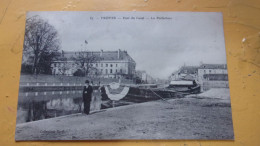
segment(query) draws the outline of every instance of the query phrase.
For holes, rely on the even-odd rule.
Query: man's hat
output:
[[[85,83],[89,83],[89,80],[86,80]]]

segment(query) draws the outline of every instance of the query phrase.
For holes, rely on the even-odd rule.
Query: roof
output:
[[[61,58],[66,58],[66,60],[72,60],[72,58],[77,56],[78,54],[83,53],[87,55],[92,55],[96,57],[98,61],[99,60],[109,61],[122,60],[135,62],[127,52],[128,51],[123,51],[119,50],[115,51],[104,51],[100,50],[102,51],[83,51],[85,52],[81,51],[62,51],[61,56],[58,60],[63,59]]]
[[[201,65],[200,65],[199,69],[227,69],[227,64],[203,64]]]
[[[181,74],[196,74],[198,69],[198,66],[183,66],[179,69],[178,73]]]

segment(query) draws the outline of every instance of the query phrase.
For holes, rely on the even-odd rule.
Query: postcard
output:
[[[216,12],[89,12],[41,11],[33,12],[27,12],[18,100],[15,141],[58,140],[147,140],[153,139],[176,140],[234,140],[227,65],[222,13]]]

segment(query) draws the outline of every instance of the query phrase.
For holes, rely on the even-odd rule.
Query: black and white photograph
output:
[[[25,25],[23,51],[19,88],[15,141],[70,140],[150,140],[154,139],[167,140],[230,140],[234,139],[227,65],[222,13],[218,12],[139,12],[133,11],[111,12],[105,11],[101,12],[87,11],[32,11],[27,13]]]

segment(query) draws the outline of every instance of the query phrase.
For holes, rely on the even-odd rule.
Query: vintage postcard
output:
[[[215,12],[28,12],[26,21],[18,101],[16,130],[15,137],[16,141],[41,140],[94,140],[165,139],[218,140],[233,140],[234,138],[227,67],[222,14]]]

